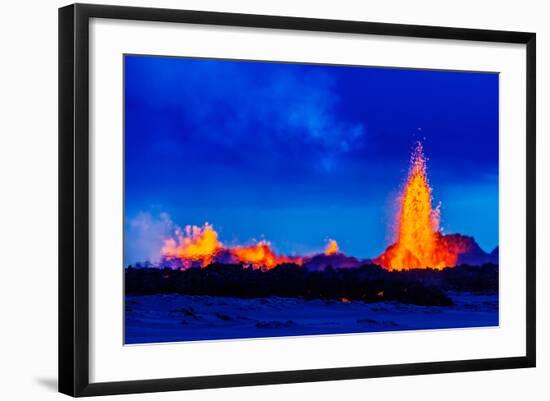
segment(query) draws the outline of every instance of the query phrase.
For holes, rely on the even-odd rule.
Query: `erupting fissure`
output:
[[[440,269],[455,266],[458,256],[457,252],[451,249],[444,237],[439,231],[440,214],[439,207],[432,208],[432,190],[427,179],[426,166],[426,159],[423,152],[423,145],[419,141],[411,155],[410,167],[405,186],[400,198],[400,207],[398,213],[397,226],[395,235],[396,239],[395,243],[386,249],[384,253],[373,261],[389,270],[402,270],[414,268],[431,268]]]
[[[198,265],[204,268],[219,258],[232,263],[240,263],[257,268],[270,269],[282,263],[294,263],[300,265],[304,262],[301,257],[297,257],[278,255],[273,251],[269,242],[265,241],[261,241],[256,244],[248,246],[243,246],[225,247],[218,239],[218,234],[210,224],[206,223],[203,227],[193,226],[186,226],[185,230],[176,230],[176,238],[170,238],[165,240],[161,252],[162,257],[168,260],[179,260],[185,268]]]
[[[440,218],[439,206],[432,208],[432,190],[427,179],[426,162],[422,144],[418,142],[411,155],[410,166],[405,185],[399,199],[399,208],[396,218],[395,242],[386,249],[384,253],[371,261],[388,270],[404,270],[418,268],[429,268],[440,269],[456,266],[459,255],[470,250],[472,239],[459,235],[442,235],[439,230]],[[218,239],[218,234],[210,224],[206,223],[203,227],[188,226],[183,230],[177,230],[174,238],[165,239],[160,255],[167,261],[178,261],[183,268],[198,266],[205,267],[214,262],[227,263],[238,263],[255,268],[267,270],[284,263],[293,263],[299,265],[307,264],[310,257],[277,255],[268,241],[261,241],[255,244],[246,246],[224,246]],[[323,253],[327,256],[340,254],[338,243],[330,238]]]

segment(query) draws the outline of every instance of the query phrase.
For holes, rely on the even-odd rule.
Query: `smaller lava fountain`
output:
[[[241,263],[257,268],[270,269],[280,264],[287,263],[294,263],[298,265],[302,265],[302,258],[275,254],[269,242],[265,241],[260,241],[259,243],[248,246],[238,246],[229,249],[230,254]]]
[[[164,245],[161,250],[162,255],[168,259],[179,259],[189,264],[197,262],[203,267],[207,266],[212,262],[214,257],[223,247],[222,243],[218,239],[218,234],[210,224],[206,223],[203,227],[193,226],[186,226],[184,230],[176,229],[176,238],[169,238],[164,241]]]
[[[339,248],[338,244],[336,240],[330,239],[327,244],[327,245],[325,249],[325,255],[328,256],[336,254],[339,252]]]
[[[429,268],[442,269],[446,267],[455,267],[459,253],[465,250],[455,248],[439,231],[440,214],[439,207],[432,209],[432,190],[427,179],[426,168],[426,159],[423,152],[422,144],[418,142],[411,156],[411,163],[405,186],[400,198],[400,209],[398,213],[396,236],[396,242],[386,249],[384,253],[373,261],[389,270],[403,270],[415,268]]]

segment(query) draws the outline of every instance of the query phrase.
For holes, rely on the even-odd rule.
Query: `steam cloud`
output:
[[[164,243],[164,239],[171,236],[175,230],[175,226],[170,217],[167,213],[161,213],[155,216],[149,212],[141,212],[127,221],[125,244],[125,264],[127,265],[139,262],[147,262],[156,263],[160,261],[161,255],[159,251],[162,247]]]

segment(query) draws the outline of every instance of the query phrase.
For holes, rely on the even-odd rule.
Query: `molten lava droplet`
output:
[[[439,232],[439,208],[432,209],[432,196],[426,173],[426,158],[424,157],[422,144],[418,142],[411,156],[411,163],[405,187],[401,195],[396,236],[396,242],[387,249],[382,255],[375,259],[376,263],[389,270],[400,270],[414,268],[425,268],[429,267],[439,269],[456,265],[457,254],[448,250],[442,236]]]
[[[339,247],[336,241],[331,239],[330,239],[325,249],[325,255],[329,256],[335,254],[339,252]]]

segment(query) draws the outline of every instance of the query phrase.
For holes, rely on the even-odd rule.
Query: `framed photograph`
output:
[[[59,9],[59,391],[74,396],[83,396],[533,367],[535,363],[535,34],[531,33],[225,13],[76,4]]]

